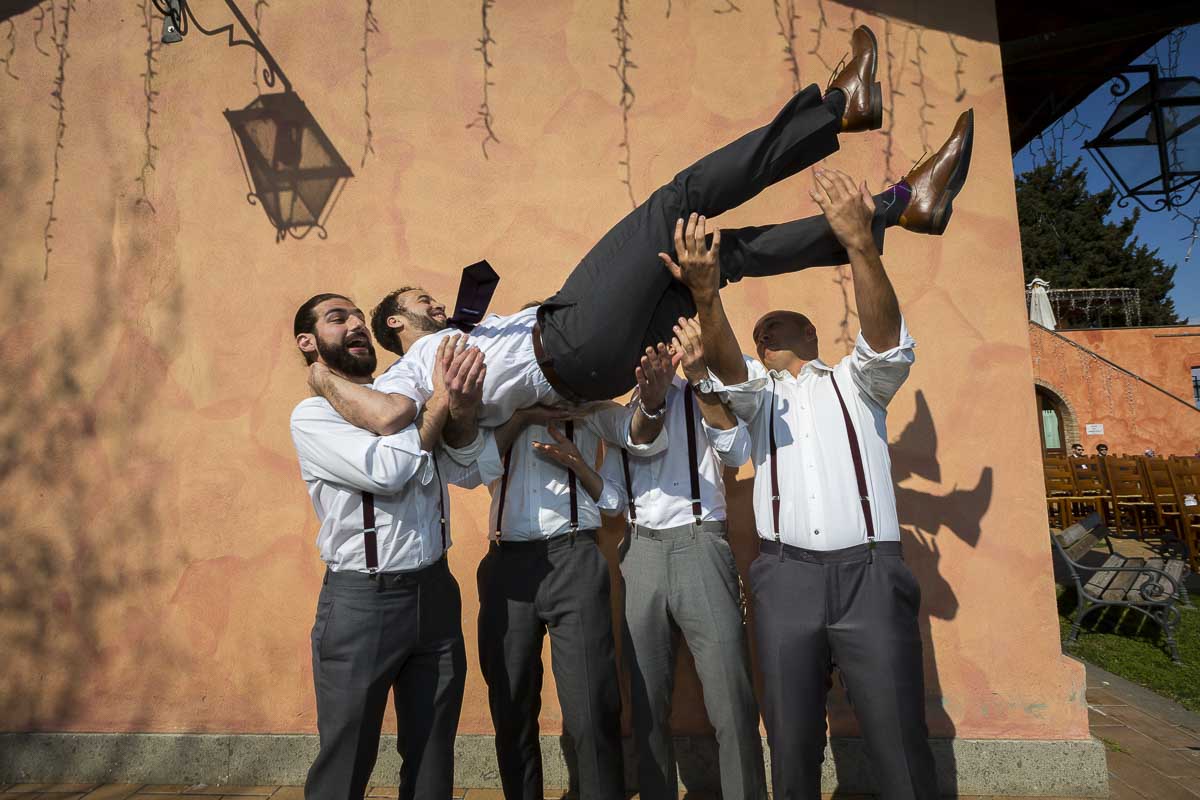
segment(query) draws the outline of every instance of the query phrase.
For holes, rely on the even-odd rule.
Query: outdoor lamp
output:
[[[1132,65],[1122,73],[1146,73],[1147,82],[1131,92],[1131,83],[1124,74],[1118,75],[1110,91],[1114,97],[1122,98],[1099,134],[1084,145],[1121,195],[1117,204],[1124,208],[1132,198],[1149,211],[1172,209],[1189,203],[1200,187],[1200,79],[1193,77],[1159,78],[1157,65]]]
[[[260,95],[242,110],[225,110],[249,187],[247,199],[251,205],[260,204],[275,228],[277,242],[288,236],[303,238],[316,229],[320,238],[326,238],[325,222],[345,182],[353,173],[292,87],[288,79],[233,0],[224,1],[248,38],[236,38],[233,23],[209,31],[199,24],[186,0],[153,0],[157,9],[164,17],[162,43],[169,44],[182,41],[192,24],[207,36],[226,34],[228,46],[250,46],[264,59],[263,82],[270,88],[281,82],[284,91]]]

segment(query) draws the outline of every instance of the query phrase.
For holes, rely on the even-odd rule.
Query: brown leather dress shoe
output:
[[[876,37],[866,25],[855,28],[851,40],[852,56],[847,64],[830,82],[827,89],[837,89],[843,92],[846,98],[846,107],[842,119],[842,132],[853,132],[880,129],[882,125],[883,104],[880,84],[875,81],[878,59],[878,47]]]
[[[971,161],[973,138],[973,109],[969,109],[961,114],[950,137],[933,156],[917,165],[904,179],[912,191],[911,199],[899,219],[900,226],[911,231],[936,235],[943,234],[951,216],[953,200],[965,183]]]

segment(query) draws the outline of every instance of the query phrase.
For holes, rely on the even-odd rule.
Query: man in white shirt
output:
[[[364,796],[375,763],[389,690],[393,692],[399,727],[397,746],[402,759],[400,799],[445,800],[453,791],[453,748],[463,693],[466,670],[459,587],[446,566],[449,539],[446,482],[470,481],[468,470],[434,452],[449,414],[470,418],[478,401],[484,371],[481,356],[445,340],[438,355],[434,389],[419,425],[380,438],[345,421],[323,397],[301,400],[291,415],[291,432],[319,524],[317,546],[327,567],[312,633],[312,652],[321,748],[306,778],[305,795],[308,800],[353,800]],[[362,313],[344,295],[322,294],[309,299],[297,312],[293,326],[298,348],[310,363],[318,362],[354,385],[369,386],[377,359]]]
[[[638,758],[639,794],[647,800],[674,800],[678,795],[678,779],[669,721],[679,636],[691,651],[703,690],[704,704],[718,741],[721,794],[727,800],[766,800],[766,789],[758,717],[748,659],[740,579],[726,535],[726,504],[722,468],[740,466],[749,458],[750,442],[746,429],[722,403],[709,380],[696,321],[681,319],[672,341],[687,380],[675,376],[666,401],[666,432],[670,447],[661,453],[613,452],[602,467],[606,481],[620,488],[622,507],[628,506],[629,529],[620,554],[624,589],[625,655],[630,670],[633,731]]]
[[[628,445],[637,452],[658,453],[667,447],[659,419],[658,435],[649,445],[629,444],[632,410],[607,402],[576,420],[542,406],[518,411],[488,439],[478,462],[480,477],[491,490],[490,549],[478,568],[480,664],[488,689],[500,775],[506,800],[541,800],[544,792],[538,721],[541,700],[543,639],[549,633],[553,667],[565,731],[574,747],[580,797],[596,800],[621,800],[625,797],[620,722],[620,695],[613,644],[608,563],[596,542],[602,514],[618,515],[621,502],[617,487],[603,480],[595,468],[604,440]],[[671,376],[668,365],[650,378],[665,389]]]
[[[859,722],[880,796],[892,800],[939,796],[926,725],[922,647],[918,623],[920,587],[903,561],[886,433],[886,407],[909,374],[914,348],[871,233],[872,207],[866,189],[837,171],[817,171],[814,198],[849,255],[861,330],[853,352],[831,367],[819,359],[817,331],[805,317],[792,311],[770,311],[755,325],[754,338],[759,360],[743,358],[717,295],[717,249],[705,247],[702,227],[691,223],[676,245],[680,264],[670,266],[688,284],[697,303],[709,367],[736,414],[750,425],[756,471],[753,502],[761,552],[750,569],[756,624],[756,642],[764,683],[764,716],[771,748],[773,788],[777,798],[818,798],[825,740],[827,683],[833,661],[838,665]]]
[[[490,370],[482,399],[481,423],[491,427],[505,422],[515,409],[563,399],[574,403],[618,397],[634,386],[629,373],[651,346],[670,339],[676,319],[696,313],[690,293],[661,267],[657,254],[670,248],[675,219],[693,213],[712,217],[743,204],[769,186],[799,172],[839,149],[838,135],[880,127],[883,102],[876,79],[879,49],[872,31],[861,25],[851,36],[852,55],[823,96],[814,84],[795,95],[767,125],[748,133],[684,169],[606,233],[575,267],[560,290],[538,307],[507,317],[490,317],[472,331],[472,340],[484,353]],[[973,142],[973,112],[966,111],[943,147],[893,186],[872,199],[872,235],[881,248],[884,228],[894,224],[921,233],[940,235],[951,217],[954,199],[965,182]],[[796,272],[810,266],[846,264],[847,254],[821,215],[781,224],[725,230],[720,283]],[[391,405],[369,404],[375,411],[362,420],[371,431],[388,434],[413,422],[432,389],[429,378],[436,341],[421,340],[416,348],[397,350],[381,334],[380,326],[411,325],[411,317],[422,317],[418,303],[401,291],[387,295],[373,313],[379,344],[406,356],[387,369],[376,384]],[[316,375],[312,385],[319,394],[328,393],[329,375]],[[444,310],[439,318],[425,314],[423,322],[446,326]]]

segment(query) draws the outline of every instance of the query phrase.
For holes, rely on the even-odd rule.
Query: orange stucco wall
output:
[[[631,207],[628,189],[637,200],[699,156],[769,118],[794,89],[773,4],[740,3],[741,10],[716,15],[721,3],[627,3],[633,99],[624,150],[614,2],[513,2],[493,5],[489,99],[497,137],[484,158],[474,120],[483,92],[479,2],[374,4],[380,31],[369,36],[371,150],[366,152],[362,4],[290,0],[264,9],[262,33],[319,122],[355,170],[323,239],[277,243],[260,208],[251,207],[222,111],[254,98],[252,52],[200,36],[154,53],[156,76],[145,84],[147,36],[136,4],[76,3],[66,33],[61,2],[54,27],[32,12],[14,19],[13,81],[0,70],[0,258],[2,434],[0,440],[0,730],[312,732],[315,720],[308,637],[322,570],[314,549],[315,521],[298,474],[287,425],[290,408],[306,394],[304,368],[289,331],[295,307],[317,290],[346,291],[365,307],[399,283],[420,283],[449,300],[462,266],[486,255],[504,276],[493,308],[512,309],[555,288],[594,240]],[[990,4],[896,1],[885,17],[829,2],[803,1],[793,24],[799,80],[824,82],[854,23],[873,25],[887,54],[880,75],[889,109],[883,132],[850,136],[829,163],[882,186],[939,143],[962,108],[976,108],[975,164],[946,238],[889,235],[885,257],[919,348],[917,368],[889,410],[899,505],[909,559],[922,585],[931,728],[939,737],[1086,738],[1082,668],[1060,654],[1041,485],[1014,192],[999,55]],[[745,338],[757,316],[773,306],[804,309],[823,331],[825,359],[843,355],[856,328],[852,289],[837,270],[814,270],[794,277],[742,282],[725,293],[736,329]],[[485,494],[453,492],[451,565],[463,588],[470,673],[460,731],[479,734],[491,729],[474,649],[474,570],[485,548]],[[815,213],[804,175],[773,188],[720,221],[728,225],[780,221]],[[755,551],[749,508],[750,469],[731,478],[733,539],[743,568]],[[675,709],[680,732],[706,729],[695,680],[683,665]],[[220,2],[192,3],[209,27],[224,21]],[[64,55],[63,128],[50,97]],[[549,685],[543,715],[546,733],[561,725]],[[837,701],[834,730],[850,730],[843,703]],[[604,547],[613,555],[618,531],[607,530]]]
[[[1035,378],[1068,405],[1069,413],[1063,424],[1067,443],[1081,442],[1090,455],[1101,442],[1108,444],[1112,454],[1140,454],[1148,447],[1163,455],[1190,455],[1200,451],[1200,411],[1191,404],[1190,367],[1185,385],[1175,374],[1200,342],[1189,337],[1155,338],[1163,333],[1196,333],[1197,326],[1108,331],[1067,331],[1058,336],[1030,322],[1030,342]],[[1103,434],[1087,434],[1086,425],[1094,423],[1103,425]],[[1146,380],[1163,389],[1176,389],[1179,396],[1148,385]],[[1103,351],[1087,349],[1093,342],[1105,347]],[[1165,382],[1159,383],[1149,376],[1153,375]]]
[[[1200,324],[1156,327],[1076,330],[1063,330],[1058,333],[1132,372],[1190,404],[1194,402],[1191,375],[1192,368],[1200,368]]]

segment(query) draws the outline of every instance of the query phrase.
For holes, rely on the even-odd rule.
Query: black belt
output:
[[[490,551],[505,554],[533,554],[549,552],[566,547],[573,546],[577,538],[582,538],[593,542],[597,541],[597,530],[590,529],[575,532],[569,531],[546,539],[528,540],[519,540],[505,539],[502,544],[493,541],[490,546]]]
[[[400,572],[378,572],[370,573],[353,570],[337,571],[327,568],[323,582],[324,584],[352,586],[368,586],[375,588],[394,586],[414,585],[430,579],[438,577],[448,572],[448,563],[444,553],[438,560],[429,565],[415,570]]]
[[[819,563],[833,563],[854,561],[871,558],[873,552],[878,555],[902,555],[902,546],[900,541],[876,541],[830,551],[811,550],[768,539],[760,539],[760,554],[779,555],[781,559]]]

